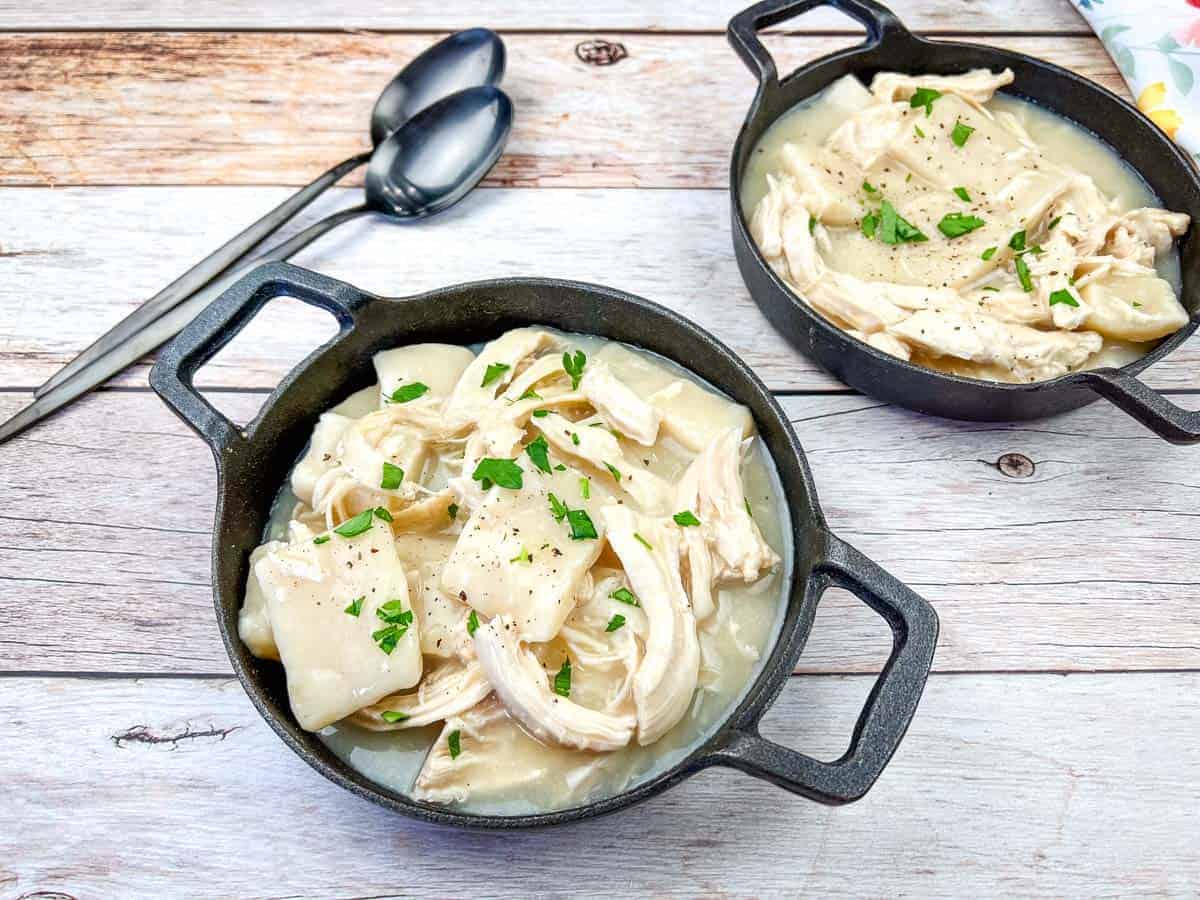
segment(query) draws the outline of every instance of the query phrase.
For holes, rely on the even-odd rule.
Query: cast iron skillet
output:
[[[778,117],[845,74],[854,74],[866,83],[881,69],[909,73],[958,74],[972,68],[1013,69],[1015,81],[1008,91],[1058,113],[1100,136],[1140,174],[1169,208],[1200,220],[1200,179],[1184,153],[1141,113],[1102,87],[1067,70],[1035,58],[987,46],[922,39],[910,33],[890,11],[872,0],[765,0],[735,16],[727,27],[730,43],[758,79],[758,89],[734,148],[730,176],[734,249],[741,273],[754,300],[780,332],[842,381],[872,396],[926,413],[965,420],[996,421],[1039,418],[1082,406],[1104,396],[1168,441],[1182,444],[1200,442],[1200,412],[1184,411],[1135,376],[1184,343],[1200,324],[1200,239],[1192,226],[1180,245],[1184,303],[1191,315],[1189,323],[1145,356],[1126,366],[1073,373],[1048,381],[1024,385],[1001,384],[943,374],[900,360],[850,337],[810,308],[776,275],[758,251],[742,212],[741,184],[749,158],[760,137]],[[868,34],[863,44],[820,58],[779,81],[774,61],[756,35],[759,30],[820,6],[833,6],[864,24]]]
[[[216,618],[235,671],[259,712],[294,751],[331,781],[383,806],[426,821],[478,828],[509,828],[567,823],[620,809],[658,793],[711,765],[730,766],[821,802],[839,805],[859,798],[869,789],[895,750],[913,716],[932,661],[939,623],[930,605],[826,529],[802,450],[784,414],[757,377],[723,345],[687,320],[646,300],[607,288],[547,279],[509,279],[454,286],[407,298],[381,298],[310,271],[279,263],[258,268],[225,293],[168,345],[151,372],[150,383],[167,404],[209,443],[217,463],[218,485],[212,556]],[[374,783],[342,762],[295,722],[288,708],[282,666],[253,658],[238,638],[237,619],[251,550],[260,542],[272,499],[305,445],[319,414],[352,392],[375,382],[371,358],[376,351],[405,343],[433,341],[467,344],[493,338],[508,329],[533,323],[630,342],[679,361],[750,408],[777,467],[791,509],[794,558],[789,604],[778,641],[746,697],[701,747],[673,767],[623,793],[584,806],[537,815],[507,816],[468,814],[413,800]],[[830,764],[818,761],[759,737],[756,723],[785,684],[806,642],[820,596],[831,584],[848,588],[886,619],[893,632],[892,653],[862,711],[846,754]],[[265,303],[284,294],[333,313],[340,332],[287,375],[252,422],[240,428],[216,411],[193,387],[193,374],[244,327]]]

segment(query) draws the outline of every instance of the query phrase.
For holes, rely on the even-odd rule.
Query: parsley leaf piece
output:
[[[961,121],[956,121],[955,125],[951,133],[951,139],[955,146],[962,148],[976,128],[961,123]]]
[[[376,609],[376,616],[388,624],[402,625],[407,629],[414,619],[414,612],[410,609],[404,610],[402,600],[394,599],[386,602]]]
[[[344,608],[344,613],[354,617],[359,617],[365,600],[365,595],[353,599],[350,604]]]
[[[926,136],[922,129],[918,126],[914,125],[914,131],[917,137],[922,139]]]
[[[932,103],[942,96],[941,92],[935,89],[929,88],[917,88],[910,99],[910,107],[914,109],[924,107],[926,117],[930,116],[932,112]]]
[[[554,693],[565,698],[570,696],[571,686],[571,667],[569,658],[564,660],[562,665],[554,678],[553,687]]]
[[[376,507],[373,511],[374,515],[381,520],[389,523],[393,521],[393,517],[389,510],[384,507]]]
[[[517,490],[523,488],[523,471],[516,463],[514,459],[501,459],[484,457],[477,465],[472,475],[473,480],[481,481],[484,489],[489,489],[493,483],[507,489]]]
[[[466,626],[469,636],[473,636],[480,624],[476,611],[472,609],[468,617]]]
[[[447,743],[450,755],[452,759],[456,759],[461,753],[461,733],[458,728],[447,735]]]
[[[511,563],[531,564],[532,558],[527,549],[522,545],[517,555],[508,561]]]
[[[314,537],[313,542],[314,545],[320,545],[326,543],[330,540],[330,536],[327,534],[322,534]]]
[[[372,633],[371,637],[374,640],[381,651],[388,655],[392,653],[406,630],[394,624],[390,624]]]
[[[530,459],[538,469],[549,474],[552,470],[548,457],[549,446],[544,435],[540,435],[526,446],[526,452]]]
[[[993,258],[998,249],[996,246],[986,248],[981,255],[981,260],[987,261]]]
[[[382,720],[389,724],[394,724],[405,721],[410,718],[409,714],[399,711],[385,710],[380,713]]]
[[[1060,222],[1063,218],[1061,214],[1050,221],[1047,227],[1047,231],[1053,230]]]
[[[1067,289],[1059,289],[1051,293],[1049,297],[1049,305],[1052,306],[1060,304],[1078,308],[1079,304]],[[1141,305],[1134,303],[1135,307]]]
[[[549,415],[549,411],[545,409],[539,409],[533,411],[531,415],[536,418],[543,418]]]
[[[1017,275],[1023,290],[1027,293],[1032,292],[1033,288],[1032,281],[1028,266],[1023,255],[1017,255],[1014,262]]]
[[[551,509],[552,515],[557,522],[562,522],[568,513],[569,509],[566,504],[559,500],[553,493],[549,493],[548,497]]]
[[[581,477],[579,480],[579,487],[581,496],[585,499],[590,499],[590,479],[586,477]]]
[[[642,536],[638,533],[634,531],[633,537],[648,550],[653,551],[652,545]]]
[[[343,537],[355,537],[369,530],[372,526],[374,515],[374,509],[367,509],[342,523],[333,529],[335,533]]]
[[[1018,253],[1024,252],[1026,245],[1026,231],[1023,229],[1013,233],[1008,243],[1008,247]]]
[[[689,510],[684,510],[673,515],[673,519],[676,524],[682,527],[686,527],[699,526],[701,523],[694,513]]]
[[[382,467],[382,474],[380,486],[382,490],[394,490],[400,487],[404,477],[404,470],[400,467],[384,460]]]
[[[808,221],[808,229],[810,234],[814,233],[817,222],[816,218],[810,215]]]
[[[533,388],[529,388],[517,399],[520,400],[534,399],[541,400],[542,398]]]
[[[975,216],[957,212],[945,214],[937,226],[942,234],[951,239],[965,235],[981,227],[985,224],[983,220]]]
[[[622,587],[610,593],[609,597],[618,601],[635,607],[640,606],[638,599],[629,589]]]
[[[605,631],[609,633],[616,631],[625,625],[626,621],[625,617],[620,614],[614,614],[607,624]]]
[[[486,387],[495,382],[507,371],[512,367],[504,363],[492,363],[487,366],[481,383],[481,387]]]
[[[861,187],[866,192],[872,194],[877,193],[879,190],[868,182],[864,180]]]
[[[400,404],[407,403],[420,397],[427,393],[430,389],[426,384],[419,382],[413,382],[398,387],[393,391],[389,398],[389,402]]]
[[[879,239],[886,244],[893,245],[900,243],[917,242],[923,242],[928,240],[927,236],[900,215],[889,201],[885,200],[881,203]]]
[[[622,478],[621,472],[614,466],[606,462],[604,464],[606,468],[616,481],[620,482]]]
[[[878,215],[874,213],[869,213],[860,221],[860,228],[863,234],[869,239],[874,238],[879,221]]]
[[[964,187],[953,187],[953,193],[965,202],[970,202],[971,199],[969,194]]]
[[[564,369],[571,378],[572,386],[572,390],[577,390],[586,364],[586,356],[582,350],[577,350],[573,356],[568,352],[564,352],[562,360]]]
[[[587,511],[583,509],[567,510],[566,519],[571,529],[570,537],[574,540],[597,539],[598,534],[592,521]]]

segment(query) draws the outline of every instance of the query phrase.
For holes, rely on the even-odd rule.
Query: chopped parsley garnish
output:
[[[748,516],[753,520],[753,512],[748,498],[744,498],[744,504],[745,510]]]
[[[638,533],[634,531],[633,537],[642,545],[648,550],[652,551],[653,549],[652,545],[642,536]]]
[[[606,627],[605,631],[609,633],[616,631],[625,625],[626,621],[625,617],[620,614],[614,614],[609,621]]]
[[[526,548],[522,545],[519,552],[516,556],[509,560],[510,563],[515,563],[530,564],[532,561],[532,557]]]
[[[965,235],[981,227],[985,224],[983,220],[973,215],[956,212],[946,214],[939,222],[937,227],[942,234],[951,239]]]
[[[389,523],[393,521],[393,517],[389,510],[383,507],[376,507],[373,511],[375,516],[381,520]]]
[[[981,255],[981,260],[987,261],[993,258],[999,247],[993,246],[984,250]]]
[[[566,504],[559,500],[553,493],[549,493],[548,497],[551,509],[552,515],[557,522],[562,522],[569,510]]]
[[[628,588],[622,587],[610,593],[609,597],[625,604],[636,607],[641,605],[636,597]]]
[[[381,651],[388,655],[392,653],[403,635],[407,631],[407,627],[402,628],[396,624],[391,624],[372,633],[372,637]]]
[[[404,470],[400,467],[386,461],[382,465],[382,474],[380,486],[382,490],[393,490],[399,488],[404,478]]]
[[[614,466],[606,462],[604,464],[606,468],[616,481],[620,482],[622,478],[621,472]]]
[[[808,229],[810,234],[814,233],[817,222],[816,218],[810,215],[808,221]]]
[[[999,288],[994,286],[989,285],[982,288],[983,291],[995,292],[999,292]]]
[[[1033,288],[1032,281],[1027,263],[1025,261],[1024,255],[1017,255],[1014,262],[1017,275],[1023,290],[1027,293],[1032,292]]]
[[[964,187],[953,187],[953,193],[965,202],[970,202],[971,199],[969,194]]]
[[[522,394],[517,400],[522,400],[533,399],[542,400],[541,396],[537,394],[535,390],[531,387]]]
[[[469,636],[473,636],[480,624],[476,611],[472,609],[467,619],[467,623],[466,625]]]
[[[579,488],[581,496],[585,499],[590,499],[590,479],[587,477],[581,477],[579,480]]]
[[[538,469],[549,474],[552,470],[548,457],[548,453],[549,447],[544,435],[540,435],[526,446],[526,452],[530,459]]]
[[[860,228],[863,234],[869,239],[874,238],[879,221],[878,216],[874,213],[869,213],[860,221]]]
[[[582,350],[577,350],[573,356],[568,352],[564,352],[562,360],[564,369],[571,378],[572,386],[572,390],[577,390],[586,364],[586,356]]]
[[[413,382],[408,384],[402,385],[396,388],[388,398],[390,402],[399,404],[409,402],[418,398],[427,393],[430,389],[426,384],[419,382]]]
[[[957,120],[951,134],[951,139],[955,146],[962,148],[976,128],[964,124]]]
[[[879,190],[868,182],[864,180],[862,184],[862,189],[866,192],[872,194],[877,193]]]
[[[494,484],[507,489],[517,490],[523,487],[523,471],[513,459],[483,458],[477,465],[472,475],[473,480],[479,480],[484,490],[488,490]]]
[[[566,471],[566,466],[560,463],[555,465],[554,468],[555,471]]]
[[[922,129],[918,126],[914,124],[914,131],[917,137],[922,139],[926,136]]]
[[[1132,304],[1133,308],[1137,309],[1141,309],[1143,305],[1141,302],[1137,301],[1132,301]]]
[[[929,88],[917,88],[910,99],[910,107],[914,109],[924,107],[926,118],[932,114],[932,103],[942,96],[941,92],[935,89]]]
[[[1014,233],[1010,238],[1007,246],[1018,253],[1024,252],[1026,247],[1026,231],[1023,229]]]
[[[450,755],[452,759],[456,759],[461,753],[461,735],[460,730],[456,729],[447,735],[447,743]]]
[[[1056,217],[1049,223],[1047,227],[1047,231],[1053,230],[1060,222],[1063,218],[1061,215]]]
[[[481,387],[486,387],[495,382],[507,371],[512,367],[508,364],[502,363],[492,363],[487,366],[481,383]]]
[[[374,517],[374,509],[367,509],[342,523],[333,529],[336,534],[346,538],[358,536],[371,528]]]
[[[543,418],[549,415],[549,411],[544,409],[537,409],[532,412],[532,416],[536,418]]]
[[[674,514],[673,519],[676,524],[682,527],[700,526],[701,522],[690,510],[685,510]]]
[[[383,621],[387,623],[385,627],[372,633],[372,638],[384,653],[389,655],[393,652],[399,641],[405,635],[413,621],[414,615],[412,609],[404,610],[400,600],[390,600],[376,609],[376,615]]]
[[[459,510],[459,506],[455,503],[450,503],[447,508],[447,513],[449,518],[452,522],[456,520]]]
[[[388,601],[377,608],[376,615],[383,621],[390,624],[402,625],[406,627],[413,622],[413,610],[404,610],[402,600],[394,599]]]
[[[1049,297],[1049,305],[1052,306],[1060,304],[1078,308],[1079,304],[1067,289],[1059,289],[1051,293]],[[1135,307],[1141,305],[1134,303]]]
[[[394,724],[405,721],[410,718],[409,714],[399,711],[385,710],[380,713],[382,720],[389,724]]]
[[[330,540],[330,536],[327,534],[323,534],[313,538],[313,545],[320,545],[326,543]]]
[[[586,510],[582,509],[567,510],[566,519],[571,529],[570,537],[574,540],[597,539],[598,534],[592,521]]]
[[[928,240],[927,236],[900,215],[889,201],[885,200],[881,203],[879,237],[884,244],[894,245],[898,243],[923,242]]]
[[[578,433],[574,432],[571,432],[570,436],[573,444],[577,446],[581,443]]]
[[[553,687],[554,693],[565,698],[570,696],[571,686],[571,667],[569,658],[564,660],[562,665],[554,678]]]
[[[365,595],[354,599],[348,606],[344,608],[344,612],[349,615],[355,617],[359,617],[365,600]]]

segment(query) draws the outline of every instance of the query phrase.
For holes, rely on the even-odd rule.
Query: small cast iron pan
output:
[[[867,394],[921,412],[963,420],[998,421],[1040,418],[1080,407],[1103,396],[1170,442],[1183,444],[1200,442],[1200,411],[1184,411],[1135,376],[1183,344],[1200,324],[1200,241],[1195,224],[1181,241],[1182,299],[1191,321],[1145,356],[1123,367],[1083,371],[1032,384],[1003,384],[943,374],[905,362],[850,337],[803,302],[771,269],[756,246],[742,212],[741,185],[750,155],[763,133],[784,113],[846,74],[854,74],[866,84],[879,70],[919,74],[959,74],[973,68],[1012,69],[1016,78],[1008,91],[1063,116],[1102,138],[1143,177],[1169,208],[1200,220],[1200,179],[1184,153],[1140,112],[1101,86],[1050,63],[1010,51],[980,45],[921,39],[908,31],[892,12],[872,0],[765,0],[735,16],[727,27],[730,43],[758,79],[758,89],[733,150],[730,177],[734,250],[742,276],[754,300],[781,333],[843,382]],[[758,31],[820,6],[833,6],[862,23],[867,32],[866,42],[806,64],[781,81],[772,58],[756,35]]]
[[[154,389],[177,414],[209,443],[217,463],[218,483],[212,562],[216,618],[234,669],[258,711],[293,750],[328,779],[380,805],[423,820],[475,828],[510,828],[568,823],[620,809],[658,793],[711,765],[730,766],[820,802],[839,804],[860,798],[878,777],[900,741],[916,709],[932,660],[939,623],[930,605],[826,528],[805,458],[789,422],[764,385],[725,346],[687,320],[646,300],[604,287],[545,279],[507,279],[454,286],[407,298],[381,298],[301,268],[274,263],[258,269],[232,287],[172,341],[159,358],[149,378]],[[300,728],[289,710],[282,666],[253,658],[238,638],[237,621],[251,550],[260,543],[273,497],[305,445],[320,413],[353,392],[375,382],[371,356],[382,349],[415,342],[472,343],[492,339],[510,328],[537,323],[639,345],[682,363],[750,408],[777,468],[790,508],[794,555],[786,616],[777,642],[747,695],[704,744],[679,763],[623,793],[583,806],[535,815],[507,816],[471,814],[416,801],[372,782],[337,758],[316,737]],[[894,635],[891,655],[862,711],[845,755],[832,763],[820,762],[760,737],[756,724],[787,680],[806,642],[821,594],[833,584],[849,589],[887,620]],[[340,332],[287,375],[251,423],[239,428],[214,409],[192,386],[195,372],[246,325],[267,301],[284,294],[333,313]]]

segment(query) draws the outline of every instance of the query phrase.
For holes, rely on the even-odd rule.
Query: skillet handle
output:
[[[908,34],[907,30],[896,16],[887,8],[873,0],[764,0],[738,14],[730,22],[727,29],[728,40],[747,66],[757,77],[761,87],[777,84],[779,80],[774,60],[758,37],[758,31],[823,6],[833,7],[860,22],[867,30],[865,45],[877,44],[889,34],[898,33]]]
[[[818,592],[836,584],[851,591],[888,621],[893,633],[893,649],[860,713],[847,752],[836,761],[825,763],[759,736],[757,713],[747,727],[731,729],[724,745],[702,762],[733,767],[813,800],[838,805],[858,800],[869,790],[895,752],[914,715],[931,667],[939,628],[937,615],[927,602],[850,545],[829,534],[824,557],[810,576]]]
[[[245,442],[248,435],[218,411],[197,391],[193,383],[194,374],[242,330],[270,299],[284,295],[327,310],[334,315],[340,325],[339,338],[354,326],[357,309],[370,297],[347,284],[302,268],[283,263],[271,263],[257,268],[238,281],[209,305],[161,351],[148,377],[152,388],[169,407],[210,445],[219,462],[230,449]]]
[[[1076,373],[1072,380],[1086,385],[1169,442],[1182,445],[1200,443],[1200,411],[1188,411],[1170,401],[1162,394],[1121,369],[1103,368]]]

